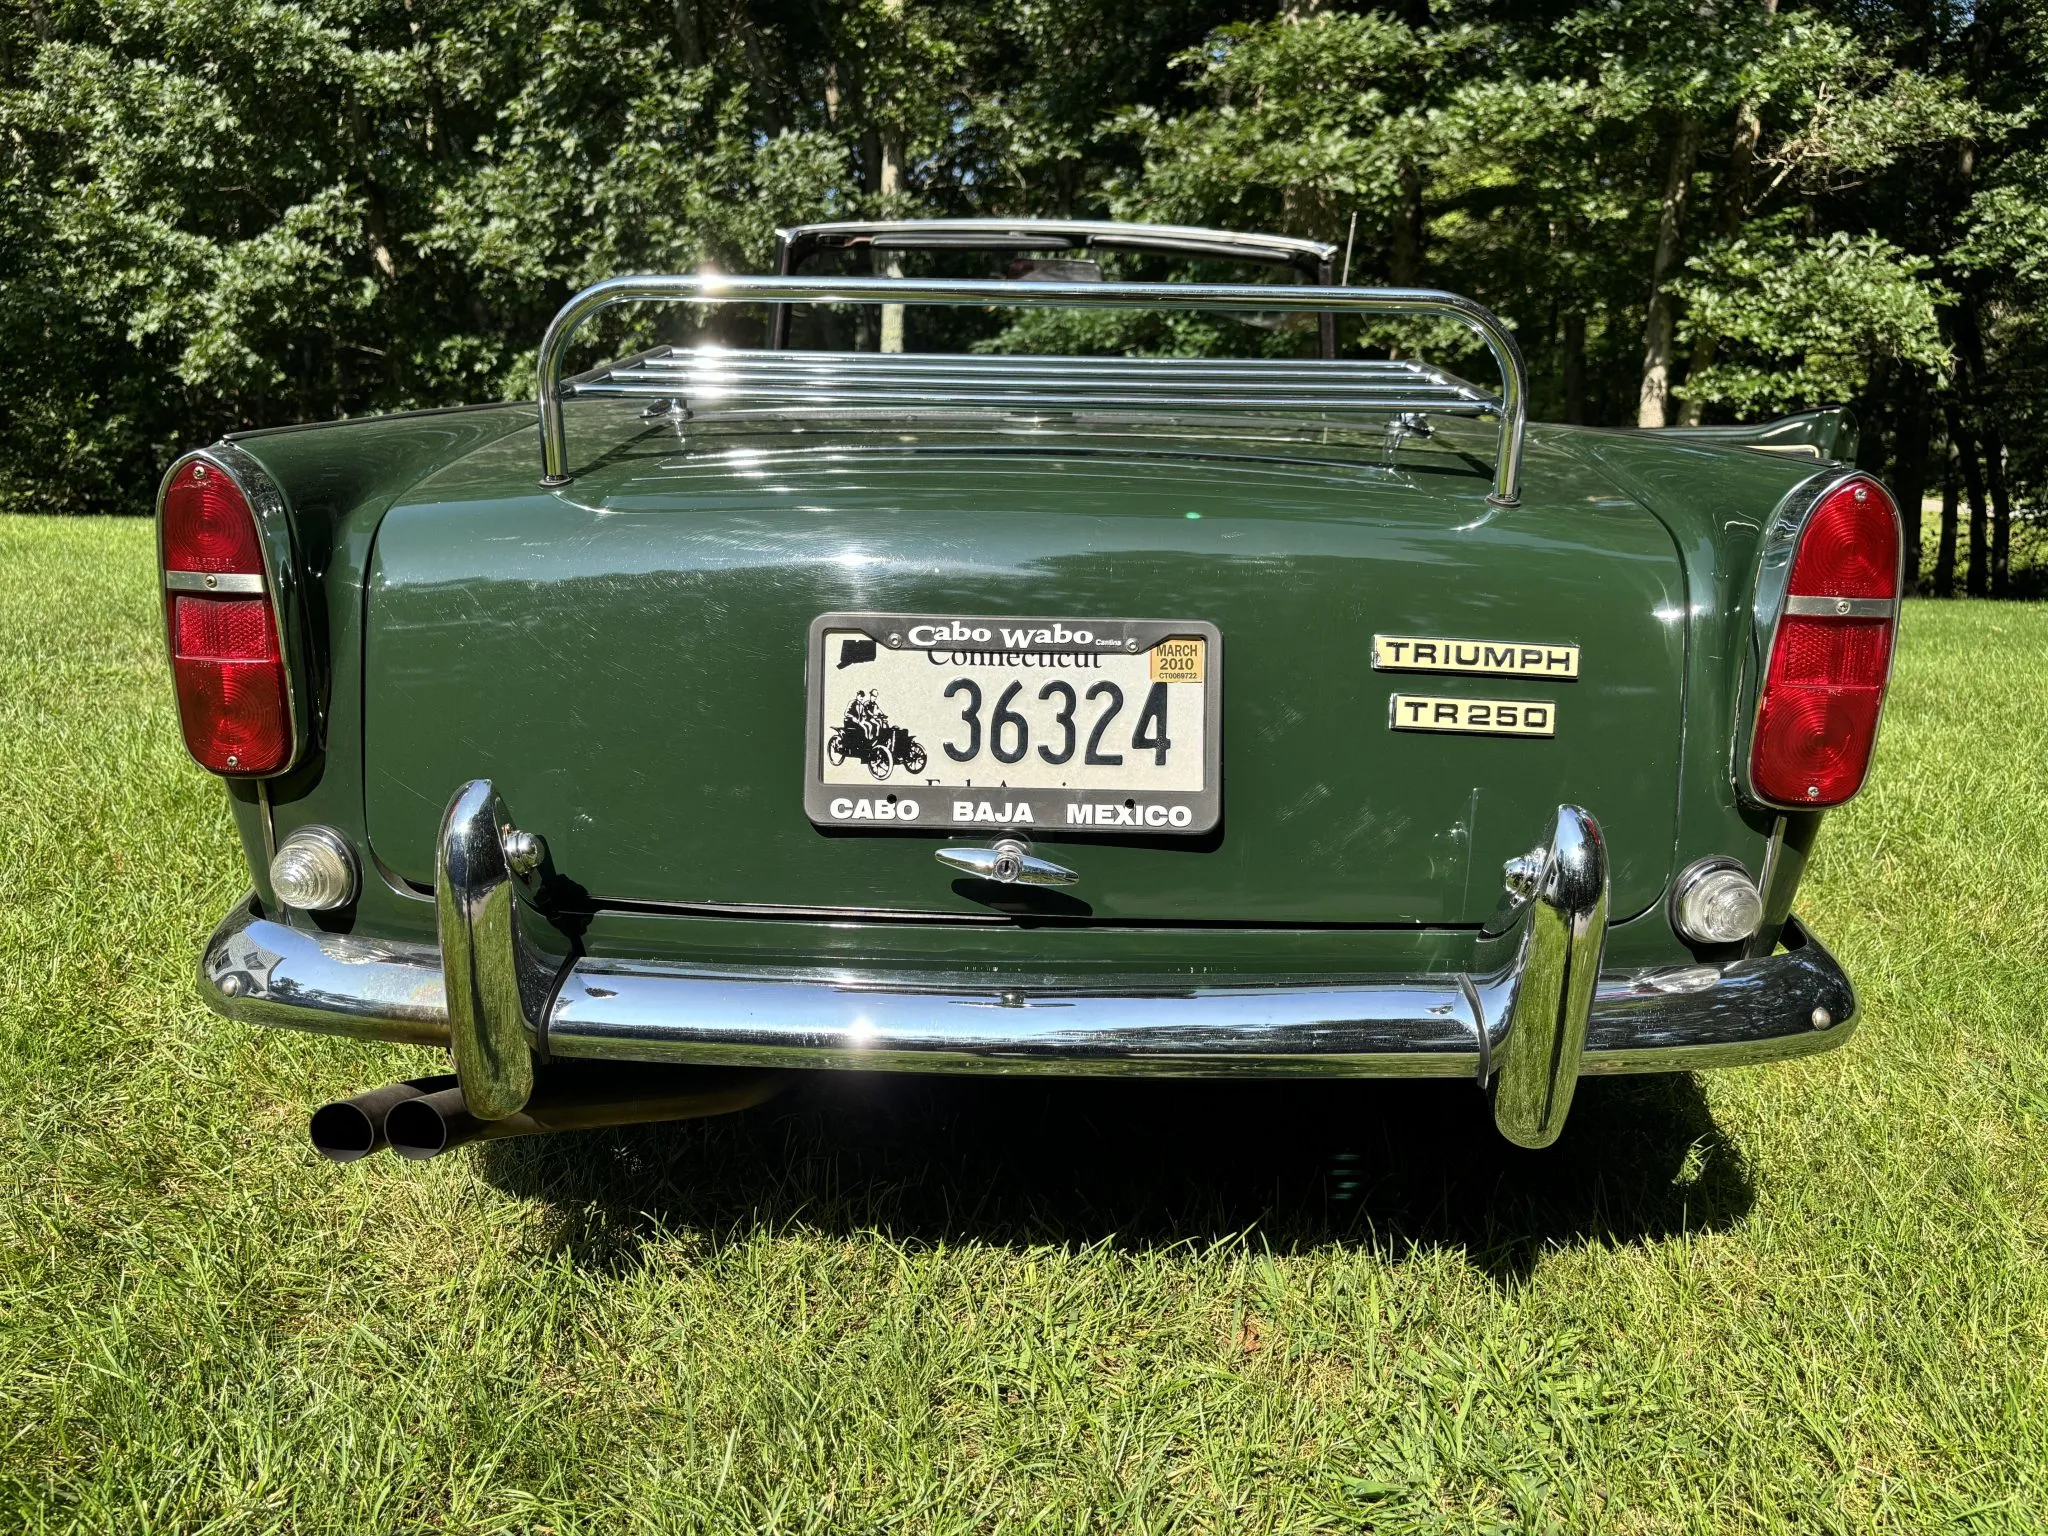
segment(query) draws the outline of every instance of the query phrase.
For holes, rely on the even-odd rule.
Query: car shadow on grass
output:
[[[1563,1138],[1544,1153],[1515,1149],[1496,1133],[1485,1096],[1469,1083],[1364,1081],[1302,1082],[924,1077],[817,1071],[762,1108],[721,1119],[489,1143],[475,1150],[483,1176],[507,1192],[548,1200],[559,1214],[559,1240],[577,1263],[607,1271],[636,1265],[646,1244],[686,1231],[716,1243],[762,1228],[881,1234],[907,1243],[1106,1244],[1136,1250],[1243,1235],[1278,1252],[1338,1243],[1369,1247],[1397,1260],[1419,1250],[1455,1249],[1503,1284],[1525,1279],[1548,1249],[1584,1244],[1629,1244],[1734,1225],[1752,1208],[1753,1184],[1742,1151],[1721,1132],[1693,1075],[1583,1081]]]

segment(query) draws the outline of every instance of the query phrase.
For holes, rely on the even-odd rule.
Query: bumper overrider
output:
[[[309,931],[263,916],[252,900],[230,913],[213,935],[200,963],[200,993],[213,1010],[236,1021],[447,1046],[470,1111],[487,1120],[518,1114],[533,1091],[535,1058],[882,1070],[1210,1076],[1279,1075],[1467,1077],[1490,1087],[1499,1129],[1521,1146],[1548,1146],[1561,1132],[1579,1076],[1740,1065],[1811,1054],[1841,1045],[1856,1025],[1854,992],[1837,962],[1793,919],[1771,956],[1634,971],[1601,970],[1608,917],[1608,864],[1597,823],[1578,807],[1560,807],[1543,844],[1519,865],[1516,887],[1482,937],[1471,973],[1191,985],[1156,977],[1018,984],[921,972],[738,968],[561,953],[564,940],[534,909],[535,880],[508,865],[502,839],[512,822],[488,780],[458,791],[444,819],[437,865],[438,946]]]

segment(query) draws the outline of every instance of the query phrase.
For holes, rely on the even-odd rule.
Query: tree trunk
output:
[[[743,10],[738,23],[745,65],[763,130],[771,138],[780,134],[786,125],[781,96],[761,33],[750,11]]]
[[[1420,168],[1411,161],[1405,161],[1400,170],[1400,200],[1394,218],[1391,234],[1391,282],[1395,287],[1415,287],[1421,284],[1425,231],[1423,197],[1423,180]]]
[[[902,187],[903,151],[900,136],[885,130],[881,138],[880,193],[887,214],[895,214]],[[881,307],[879,351],[886,353],[902,353],[905,349],[905,305],[884,303]],[[876,255],[877,274],[895,279],[903,276],[901,261],[894,253]]]
[[[1933,580],[1935,595],[1945,598],[1953,597],[1958,528],[1958,453],[1952,438],[1945,451],[1942,490],[1942,510]]]
[[[695,70],[704,64],[704,48],[697,7],[693,0],[672,0],[673,29],[677,40],[679,62],[685,70]]]
[[[1965,439],[1962,445],[1962,463],[1965,487],[1969,502],[1968,547],[1969,560],[1966,575],[1966,591],[1969,596],[1982,597],[1988,594],[1987,508],[1978,449],[1973,441]]]
[[[2009,561],[2011,510],[2004,465],[2005,456],[2001,433],[1995,427],[1987,426],[1982,435],[1985,474],[1989,493],[1991,530],[1986,567],[1987,573],[1986,590],[1989,596],[2002,597],[2008,596],[2007,565]],[[1976,535],[1973,522],[1973,548]]]
[[[1987,462],[1990,468],[1990,485],[1993,508],[1993,521],[1991,547],[1991,596],[2002,598],[2010,596],[2010,558],[2012,517],[2003,463],[2004,453],[2002,441],[1997,434],[1987,437]]]
[[[1682,242],[1685,211],[1697,152],[1698,124],[1689,116],[1681,122],[1673,145],[1661,207],[1644,336],[1645,352],[1639,397],[1638,426],[1657,429],[1667,426],[1677,300],[1664,289],[1677,264]]]
[[[1746,219],[1755,149],[1761,135],[1761,120],[1756,102],[1745,102],[1738,108],[1730,143],[1729,164],[1721,195],[1715,233],[1720,237],[1731,241],[1740,233]],[[1696,337],[1687,373],[1688,380],[1710,367],[1716,354],[1718,338],[1706,333]],[[1700,425],[1705,401],[1691,394],[1682,403],[1678,422],[1687,427]],[[1776,0],[1766,0],[1765,9],[1768,14],[1776,14]]]
[[[1563,318],[1563,386],[1565,417],[1568,424],[1582,425],[1586,422],[1585,368],[1586,316],[1582,311],[1567,312]]]
[[[900,217],[904,175],[905,151],[900,127],[885,124],[880,131],[879,149],[880,155],[878,190],[883,217]],[[904,337],[905,307],[899,304],[886,304],[881,307],[880,352],[901,353],[905,350]],[[904,0],[882,0],[882,9],[894,26],[901,26]],[[900,259],[892,256],[879,265],[881,275],[899,279],[903,275]]]
[[[1902,520],[1904,564],[1901,574],[1902,593],[1916,592],[1919,583],[1923,501],[1925,492],[1928,451],[1932,425],[1924,377],[1916,371],[1909,373],[1904,388],[1905,402],[1898,432],[1893,483]]]
[[[388,282],[396,277],[396,268],[391,249],[391,237],[382,189],[366,169],[372,162],[370,139],[359,99],[354,91],[346,92],[346,112],[355,149],[354,157],[358,166],[364,167],[359,182],[363,195],[365,238],[371,260],[381,277]]]
[[[1963,484],[1969,502],[1968,561],[1965,583],[1966,594],[1975,597],[1987,595],[1988,584],[1987,519],[1985,485],[1977,443],[1964,428],[1957,410],[1952,406],[1948,412],[1950,435],[1960,462]]]
[[[1712,365],[1717,349],[1717,338],[1703,334],[1696,337],[1685,376],[1688,382]],[[1705,402],[1698,394],[1688,393],[1679,404],[1676,424],[1685,427],[1701,426]]]
[[[1992,529],[1990,551],[1986,564],[1988,579],[1984,590],[1993,597],[2007,596],[2011,516],[2011,502],[2005,473],[2003,436],[1994,420],[1987,420],[1981,435],[1984,473],[1989,493]],[[1954,328],[1972,383],[1972,398],[1981,405],[1991,398],[1992,385],[1977,296],[1967,292],[1954,311]],[[1975,521],[1973,517],[1973,558],[1971,578],[1974,592],[1979,576],[1975,555]]]

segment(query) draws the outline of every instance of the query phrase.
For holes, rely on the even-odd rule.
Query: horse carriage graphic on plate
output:
[[[829,762],[836,768],[849,758],[862,762],[876,780],[886,780],[899,763],[912,777],[922,772],[927,762],[926,750],[907,729],[892,724],[881,710],[873,690],[861,690],[851,701],[844,719],[827,740],[826,751]]]

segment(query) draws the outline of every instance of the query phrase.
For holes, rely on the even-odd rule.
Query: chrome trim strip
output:
[[[1438,290],[1183,284],[1037,283],[938,281],[881,278],[824,280],[710,275],[639,275],[613,278],[584,289],[563,306],[548,327],[538,352],[537,385],[543,485],[557,487],[568,483],[563,377],[568,344],[586,319],[607,306],[629,302],[740,303],[786,304],[800,302],[1362,313],[1436,316],[1453,320],[1474,332],[1488,346],[1501,373],[1499,442],[1492,500],[1501,505],[1517,505],[1526,419],[1527,371],[1513,334],[1494,314],[1468,298]],[[1344,364],[1333,363],[1334,379],[1343,379]]]
[[[259,575],[243,573],[206,573],[186,571],[168,571],[163,573],[163,585],[166,590],[234,594],[263,595],[266,590],[265,579]]]
[[[1787,844],[1791,819],[1789,814],[1781,813],[1773,818],[1757,883],[1762,912],[1757,931],[1745,945],[1745,954],[1752,957],[1770,953],[1787,918],[1804,865],[1803,850],[1793,849],[1789,860]],[[1676,932],[1676,898],[1679,894],[1674,885],[1673,899],[1667,903],[1667,909]],[[1818,821],[1816,815],[1807,817],[1806,821]]]
[[[273,807],[268,793],[267,780],[259,778],[256,782],[256,793],[264,843],[266,863],[264,878],[267,885],[269,864],[275,861],[277,853],[277,843]]]
[[[1763,906],[1762,921],[1745,952],[1752,958],[1768,955],[1780,940],[1780,934],[1790,919],[1793,904],[1825,812],[1784,813],[1776,817],[1766,846],[1765,861],[1758,883]]]
[[[1076,983],[1039,980],[1004,987],[983,977],[788,970],[731,971],[661,961],[582,958],[572,965],[551,1008],[547,1036],[551,1055],[635,1060],[1009,1073],[1480,1077],[1483,1060],[1472,1022],[1480,1009],[1488,1013],[1488,1040],[1505,1028],[1499,986],[1440,976],[1173,985],[1154,977]],[[1590,1075],[1671,1071],[1762,1062],[1833,1049],[1851,1036],[1856,1023],[1856,998],[1838,963],[1793,920],[1785,930],[1786,952],[1762,958],[1604,974],[1593,996],[1581,1072]],[[418,1044],[449,1044],[448,1014],[439,955],[433,943],[388,942],[288,925],[263,915],[251,899],[229,913],[204,949],[198,990],[211,1010],[239,1022]],[[1833,1027],[1813,1028],[1814,1009],[1827,1009]]]
[[[1868,618],[1891,618],[1899,608],[1896,600],[1791,596],[1784,601],[1783,614],[1795,616],[1857,617]]]

